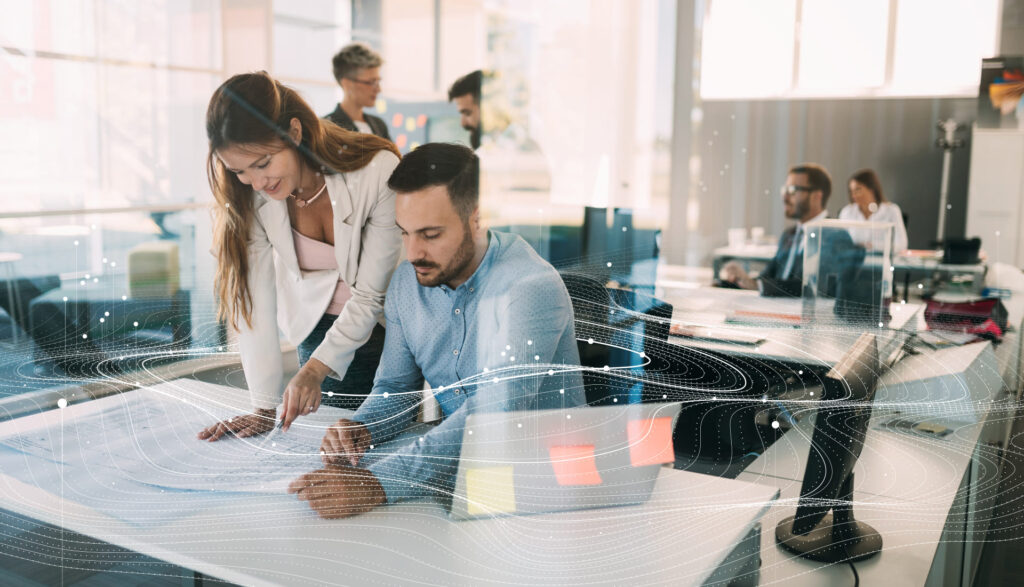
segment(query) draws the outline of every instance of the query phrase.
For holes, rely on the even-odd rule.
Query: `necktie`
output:
[[[794,266],[798,250],[802,244],[802,227],[798,226],[795,231],[792,239],[790,242],[790,248],[787,261],[782,273],[781,279],[789,279]]]

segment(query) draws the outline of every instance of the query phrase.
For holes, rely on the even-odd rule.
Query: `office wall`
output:
[[[724,245],[726,228],[737,226],[764,226],[771,234],[780,234],[785,225],[778,188],[784,182],[788,166],[801,161],[815,161],[829,168],[835,185],[827,208],[833,216],[848,202],[846,179],[856,170],[868,166],[878,171],[889,199],[897,203],[909,217],[908,228],[911,248],[925,247],[936,236],[943,151],[934,145],[939,135],[935,122],[951,117],[966,126],[959,134],[966,140],[966,147],[954,151],[950,179],[947,235],[964,235],[969,153],[969,125],[975,116],[975,99],[850,99],[846,100],[757,101],[747,102],[704,102],[700,137],[695,143],[699,146],[702,220],[697,224],[711,246]]]
[[[953,152],[946,226],[946,236],[964,236],[970,152],[970,127],[976,117],[976,98],[904,98],[702,101],[692,80],[699,72],[701,24],[704,6],[702,0],[678,0],[677,35],[669,222],[665,232],[664,249],[668,263],[708,265],[713,248],[725,245],[727,228],[763,226],[769,234],[779,235],[786,225],[778,190],[790,165],[803,161],[818,161],[830,170],[836,185],[828,207],[833,216],[847,202],[846,179],[857,169],[868,166],[878,171],[889,199],[899,204],[908,217],[910,247],[925,247],[936,237],[943,151],[935,146],[937,120],[952,118],[963,126],[957,135],[966,144]],[[1003,0],[1000,45],[1001,54],[1024,54],[1024,0]]]

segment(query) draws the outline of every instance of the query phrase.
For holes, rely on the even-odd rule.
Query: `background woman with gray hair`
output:
[[[334,76],[344,93],[343,99],[335,110],[324,117],[347,130],[371,134],[390,140],[386,122],[378,117],[365,113],[362,109],[374,107],[381,88],[380,68],[383,63],[383,58],[364,43],[352,43],[341,49],[333,58],[333,70]]]

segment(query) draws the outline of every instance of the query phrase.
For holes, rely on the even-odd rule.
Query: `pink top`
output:
[[[329,269],[337,269],[337,263],[334,252],[335,247],[327,243],[313,239],[304,235],[292,228],[295,250],[299,267],[304,271],[311,271]],[[352,296],[350,288],[340,277],[331,301],[324,313],[338,315],[346,303]]]

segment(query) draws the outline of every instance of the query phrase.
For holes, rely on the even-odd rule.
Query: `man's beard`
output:
[[[810,206],[808,201],[804,200],[800,201],[794,202],[793,208],[793,212],[788,215],[789,218],[799,220],[805,216],[809,210]]]
[[[480,124],[478,126],[468,129],[470,133],[470,143],[473,150],[479,149],[481,143],[482,133]]]
[[[426,287],[436,287],[448,282],[460,275],[473,260],[475,252],[475,248],[473,240],[473,235],[468,222],[464,222],[464,237],[451,261],[433,278],[429,278],[416,272],[417,281],[420,285]],[[411,263],[415,267],[438,267],[436,263],[416,261]]]

